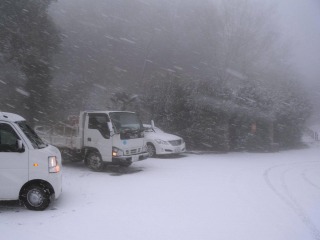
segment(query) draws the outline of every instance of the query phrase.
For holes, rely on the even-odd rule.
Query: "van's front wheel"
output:
[[[42,211],[48,207],[50,203],[50,196],[49,191],[45,188],[38,185],[31,185],[25,189],[23,196],[22,195],[22,200],[25,206],[30,210]]]
[[[104,165],[101,157],[99,153],[95,151],[93,151],[88,153],[86,159],[86,163],[89,168],[94,171],[102,171],[104,169]]]

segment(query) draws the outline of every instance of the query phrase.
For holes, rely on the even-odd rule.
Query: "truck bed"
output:
[[[53,126],[36,126],[34,130],[43,140],[49,144],[50,144],[59,148],[66,148],[75,149],[79,148],[80,144],[80,138],[77,133],[79,129],[75,126],[71,126],[60,122],[60,123],[57,124]]]

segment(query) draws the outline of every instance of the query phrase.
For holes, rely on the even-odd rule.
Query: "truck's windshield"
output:
[[[143,131],[143,127],[141,122],[137,115],[135,113],[127,112],[113,112],[109,114],[114,127],[116,132],[119,133],[125,131]]]
[[[42,140],[34,131],[31,127],[27,125],[25,121],[19,121],[21,122],[17,122],[18,125],[24,133],[28,138],[32,144],[35,149],[38,149],[43,148],[47,146]]]

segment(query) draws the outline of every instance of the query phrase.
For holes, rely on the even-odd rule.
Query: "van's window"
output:
[[[110,131],[108,127],[108,122],[110,121],[107,114],[101,114],[97,113],[99,114],[89,114],[89,121],[88,128],[91,129],[97,129],[101,134],[104,138],[110,138]]]
[[[17,140],[20,139],[13,128],[8,124],[2,123],[0,125],[0,152],[17,152],[18,148],[17,144]]]
[[[35,149],[38,149],[43,148],[47,146],[42,140],[34,131],[31,127],[27,125],[25,121],[24,121],[17,122],[18,125],[24,133],[28,138]]]

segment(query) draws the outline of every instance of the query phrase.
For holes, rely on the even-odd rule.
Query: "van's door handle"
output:
[[[89,141],[91,141],[91,138],[86,139]]]

